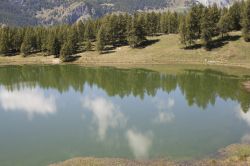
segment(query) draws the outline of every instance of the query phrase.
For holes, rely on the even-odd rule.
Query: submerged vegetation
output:
[[[138,47],[143,48],[148,42],[146,36],[155,36],[163,34],[180,34],[180,41],[186,48],[194,48],[198,46],[197,42],[200,38],[205,49],[211,49],[219,44],[212,38],[221,34],[221,38],[226,40],[225,36],[231,31],[242,29],[244,40],[249,42],[250,26],[250,0],[243,2],[237,2],[229,8],[219,8],[215,5],[209,7],[205,7],[201,5],[196,5],[191,8],[189,12],[185,13],[170,12],[170,11],[161,13],[151,12],[139,12],[132,15],[126,14],[111,14],[95,20],[91,19],[84,22],[78,22],[72,25],[62,25],[46,27],[41,26],[35,27],[8,27],[4,26],[0,28],[0,53],[6,56],[18,54],[21,52],[24,57],[34,53],[41,52],[47,55],[53,55],[60,58],[64,61],[69,61],[73,59],[70,56],[80,52],[90,51],[94,48],[100,53],[108,53],[112,48],[121,46],[128,45],[134,48]]]

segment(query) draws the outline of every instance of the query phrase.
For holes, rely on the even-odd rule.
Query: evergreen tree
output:
[[[243,12],[242,16],[243,15],[242,24],[243,30],[242,28],[243,36],[245,41],[250,42],[250,0],[247,0],[244,8]]]
[[[105,30],[104,26],[100,26],[102,27],[100,28],[97,36],[97,44],[96,42],[97,51],[101,53],[104,49],[105,45]]]
[[[73,26],[69,28],[69,31],[67,35],[67,41],[71,43],[72,44],[70,44],[72,48],[71,47],[72,53],[73,54],[77,53],[79,48],[78,37],[77,27],[74,25]]]
[[[64,62],[70,61],[69,60],[70,56],[72,55],[72,46],[70,42],[65,42],[67,43],[64,43],[60,51],[60,59]]]
[[[84,41],[85,26],[84,25],[82,21],[80,21],[76,23],[77,28],[78,38],[79,43],[83,43]]]
[[[186,21],[185,17],[183,17],[180,22],[179,31],[180,36],[180,40],[181,44],[185,44],[183,45],[187,46],[187,32]]]
[[[87,41],[86,41],[85,45],[85,49],[86,51],[90,51],[92,49],[92,45],[90,40],[89,40]]]
[[[209,21],[210,26],[212,29],[212,36],[215,36],[219,34],[218,26],[217,25],[220,19],[221,12],[220,11],[216,4],[215,5],[215,2],[213,6],[208,8],[208,13],[207,13],[209,17],[210,23]]]
[[[178,19],[177,14],[175,11],[174,13],[170,13],[169,15],[168,24],[168,31],[169,35],[171,33],[177,33],[178,31]]]
[[[230,19],[231,25],[230,30],[240,30],[241,28],[241,23],[240,25],[241,17],[241,6],[240,2],[236,2],[229,8],[229,12],[228,17],[230,17]]]
[[[20,50],[23,55],[24,56],[28,56],[26,55],[30,54],[33,50],[34,52],[35,42],[33,34],[33,30],[29,28],[25,31],[25,33],[24,38],[22,43],[21,48]]]
[[[167,14],[166,12],[162,14],[160,20],[160,22],[161,32],[167,34],[169,29],[168,26],[169,21],[168,20],[169,17],[168,12]]]
[[[12,43],[14,52],[16,52],[20,51],[21,46],[23,39],[24,35],[24,31],[23,28],[15,28],[14,33],[13,41]]]
[[[92,40],[95,38],[94,32],[94,28],[91,20],[87,21],[87,23],[85,25],[85,30],[84,35],[85,41]]]
[[[213,27],[210,26],[214,23],[210,23],[212,22],[210,12],[209,14],[209,9],[207,8],[205,8],[203,12],[201,24],[201,38],[206,49],[210,49],[211,48],[213,32]]]
[[[143,27],[142,29],[141,25],[138,25],[135,20],[135,17],[132,22],[132,25],[127,38],[129,45],[133,48],[135,48],[141,45],[143,41],[145,41],[146,40],[144,32],[143,31]]]
[[[205,6],[200,5],[196,5],[192,7],[188,15],[187,20],[187,25],[188,29],[190,32],[188,33],[189,35],[190,40],[192,40],[200,38],[201,34],[201,25],[202,15],[204,7]]]
[[[11,36],[10,28],[9,27],[5,27],[1,29],[0,38],[0,53],[5,55],[8,54],[11,48],[10,36]]]
[[[195,31],[192,27],[194,27],[194,24],[193,17],[190,13],[186,18],[186,40],[189,46],[190,45],[191,45],[195,43],[196,36],[196,32]]]
[[[53,56],[58,57],[60,54],[61,46],[59,41],[55,34],[52,32],[49,36],[48,42],[47,49],[49,55],[55,55]]]
[[[222,37],[223,38],[226,33],[227,35],[230,30],[231,26],[230,17],[228,13],[224,13],[222,17],[221,15],[221,17],[217,26],[218,26],[220,33]]]

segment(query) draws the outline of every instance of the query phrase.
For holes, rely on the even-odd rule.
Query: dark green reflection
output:
[[[201,71],[191,70],[187,70],[181,74],[165,74],[147,70],[137,69],[131,69],[127,70],[123,69],[105,68],[87,68],[74,65],[60,65],[56,66],[16,66],[0,67],[0,84],[9,90],[12,90],[23,86],[34,87],[38,85],[43,88],[51,88],[56,89],[61,92],[66,92],[71,86],[74,90],[82,92],[84,91],[83,86],[86,82],[89,86],[95,85],[106,91],[109,96],[119,95],[121,97],[129,95],[138,96],[143,99],[145,95],[155,96],[156,92],[159,88],[168,93],[175,90],[178,86],[180,88],[187,101],[190,106],[195,104],[202,108],[206,108],[208,104],[214,104],[217,96],[224,99],[230,99],[239,102],[244,112],[248,111],[250,107],[250,93],[246,92],[241,86],[243,79],[236,76],[227,75],[221,72],[210,70]]]

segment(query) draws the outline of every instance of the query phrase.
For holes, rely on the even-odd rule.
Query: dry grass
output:
[[[131,65],[136,64],[136,65],[145,64],[201,64],[220,65],[237,66],[241,66],[250,68],[250,44],[243,41],[242,37],[241,39],[235,41],[231,41],[219,48],[214,49],[211,51],[207,51],[203,48],[193,49],[188,50],[182,49],[179,43],[179,35],[165,35],[157,37],[151,37],[147,39],[154,40],[159,39],[159,41],[154,44],[142,49],[132,49],[127,46],[117,48],[117,49],[110,53],[99,55],[96,51],[82,53],[80,59],[75,63],[86,64],[103,64],[107,65],[118,64],[127,64]],[[240,35],[240,32],[234,32],[230,35],[235,36]]]
[[[187,64],[204,64],[209,65],[232,66],[236,66],[241,67],[250,68],[250,44],[243,41],[243,39],[241,38],[237,40],[227,42],[221,47],[208,51],[203,48],[184,50],[179,43],[179,35],[166,35],[155,37],[149,37],[148,40],[158,40],[160,41],[141,49],[133,49],[127,46],[119,47],[105,54],[100,54],[95,51],[91,51],[78,54],[80,57],[79,59],[72,63],[76,64],[96,66],[133,66],[152,65]],[[6,57],[0,57],[0,64],[52,64],[56,63],[53,57],[43,57],[40,53],[40,56],[34,56],[24,58],[20,56]],[[233,32],[229,35],[234,36],[238,36],[242,33],[238,32]]]

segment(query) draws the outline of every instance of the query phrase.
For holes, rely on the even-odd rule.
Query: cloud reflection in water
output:
[[[168,123],[172,122],[175,118],[175,116],[173,112],[170,110],[174,107],[175,103],[175,100],[171,98],[168,98],[167,101],[163,100],[164,99],[155,98],[153,101],[153,102],[156,106],[158,111],[159,111],[157,115],[154,119],[153,122],[156,123]],[[167,111],[169,112],[166,112]]]
[[[101,140],[104,140],[106,136],[107,130],[110,128],[115,128],[119,126],[124,126],[126,123],[126,119],[124,115],[119,111],[119,107],[116,106],[112,103],[113,102],[108,100],[103,97],[94,97],[96,98],[85,97],[82,101],[82,103],[83,107],[89,110],[93,113],[94,117],[93,120],[98,126],[98,134]]]
[[[136,159],[147,158],[149,154],[149,150],[152,145],[152,140],[153,136],[152,133],[144,134],[141,133],[135,130],[131,129],[129,129],[126,134],[126,136],[128,140],[129,145]]]
[[[28,114],[28,118],[31,119],[35,114],[40,115],[54,114],[57,111],[55,99],[53,96],[45,96],[45,94],[41,91],[38,90],[40,89],[25,89],[9,91],[4,88],[0,90],[0,104],[5,111],[20,111],[24,112]]]

